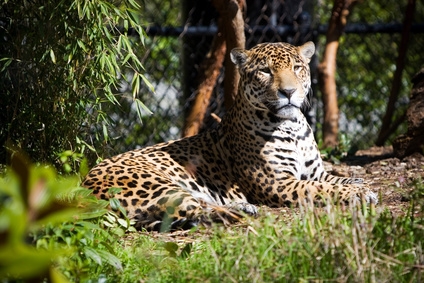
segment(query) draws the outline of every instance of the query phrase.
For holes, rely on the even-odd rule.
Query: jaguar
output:
[[[309,63],[315,52],[315,45],[311,41],[299,46],[278,42],[259,44],[249,50],[237,48],[231,51],[231,60],[237,67],[240,77],[237,95],[233,105],[223,117],[218,125],[197,135],[126,152],[102,161],[89,172],[82,184],[100,199],[117,198],[136,228],[149,230],[188,229],[201,223],[226,221],[231,223],[246,215],[258,215],[258,204],[272,207],[295,206],[302,202],[313,203],[329,200],[345,203],[353,200],[377,203],[377,196],[362,179],[334,176],[326,172],[313,133],[301,110],[308,105],[308,96],[311,86]],[[121,188],[119,192],[112,195],[109,188]]]

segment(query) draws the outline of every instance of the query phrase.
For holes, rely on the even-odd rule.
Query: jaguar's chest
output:
[[[311,166],[314,160],[318,157],[316,144],[311,130],[307,123],[301,119],[298,120],[287,121],[274,128],[267,127],[259,128],[242,122],[240,127],[233,127],[228,136],[227,135],[229,152],[228,156],[232,159],[232,169],[240,179],[252,179],[260,178],[264,176],[268,178],[277,178],[288,174],[294,176],[299,179],[305,174],[310,175]]]

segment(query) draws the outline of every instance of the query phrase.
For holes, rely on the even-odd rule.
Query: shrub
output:
[[[142,73],[143,67],[137,56],[142,51],[142,44],[144,35],[135,12],[139,7],[135,0],[131,0],[115,2],[103,0],[87,1],[78,0],[68,1],[3,1],[0,13],[0,64],[0,121],[0,164],[7,164],[6,143],[15,145],[26,152],[34,161],[51,162],[57,161],[57,154],[67,149],[80,153],[89,148],[93,151],[106,149],[104,146],[108,139],[108,115],[102,109],[102,102],[117,104],[118,87],[122,80],[127,80],[126,74],[131,73],[131,86],[133,98],[137,99],[138,89],[143,82],[148,83]],[[141,41],[137,38],[130,39],[127,34],[129,27],[134,28],[140,35]],[[97,138],[93,141],[88,138],[91,133]],[[143,103],[135,103],[141,108]],[[119,31],[118,25],[124,28]]]

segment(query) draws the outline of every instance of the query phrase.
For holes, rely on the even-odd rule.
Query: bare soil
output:
[[[403,159],[396,158],[393,153],[393,149],[390,145],[386,147],[373,147],[366,150],[357,151],[355,155],[347,157],[339,164],[324,162],[325,167],[327,172],[337,176],[362,178],[379,197],[379,202],[376,206],[376,210],[381,212],[386,209],[390,210],[393,215],[401,215],[406,213],[409,207],[409,203],[414,187],[413,182],[424,181],[424,156],[417,153],[411,155]],[[262,205],[261,211],[268,213],[274,213],[283,221],[287,223],[298,213],[298,208],[285,208],[271,209]]]
[[[329,171],[336,175],[359,177],[363,178],[370,186],[373,191],[379,194],[380,200],[379,205],[381,209],[387,208],[394,214],[403,214],[407,208],[411,194],[414,188],[413,183],[420,179],[421,183],[424,179],[424,156],[418,153],[415,153],[402,159],[394,157],[392,146],[388,147],[374,147],[356,152],[355,156],[348,157],[344,162],[338,165],[332,165]]]

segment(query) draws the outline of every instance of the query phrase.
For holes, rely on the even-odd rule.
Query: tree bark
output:
[[[406,115],[408,126],[406,134],[398,136],[393,143],[393,147],[395,156],[402,158],[416,152],[424,153],[424,67],[414,76],[412,80],[413,84],[409,106]]]
[[[237,94],[239,79],[239,74],[235,66],[230,59],[230,53],[233,48],[245,48],[245,39],[244,26],[243,11],[245,8],[245,0],[231,0],[229,1],[214,1],[217,2],[225,2],[223,9],[219,10],[220,14],[224,21],[225,39],[226,39],[227,49],[225,61],[224,98],[224,105],[227,110],[231,107]]]
[[[410,31],[414,14],[416,4],[416,0],[409,0],[407,6],[404,20],[403,25],[402,36],[399,48],[399,52],[396,64],[396,68],[393,79],[389,99],[387,106],[385,115],[384,115],[380,132],[375,143],[378,146],[382,146],[391,134],[395,131],[397,127],[391,127],[394,112],[395,110],[395,104],[398,98],[400,90],[402,75],[405,65],[406,54],[410,35]]]
[[[200,70],[201,82],[198,88],[193,105],[186,119],[182,134],[183,137],[193,136],[199,133],[210,101],[211,96],[225,59],[224,101],[225,109],[229,109],[233,102],[237,93],[239,75],[234,65],[229,58],[230,51],[236,47],[245,47],[244,23],[242,10],[246,7],[244,0],[213,0],[212,2],[220,15],[218,22],[218,31],[214,38],[211,49],[202,64]]]
[[[339,110],[337,100],[337,96],[335,76],[336,70],[336,57],[339,44],[339,40],[345,28],[349,14],[357,0],[335,0],[326,36],[326,44],[322,61],[318,67],[318,74],[319,82],[324,108],[323,136],[324,146],[327,147],[333,147],[337,145],[338,141],[338,130]]]
[[[222,20],[219,20],[218,27],[218,31],[213,40],[211,50],[206,56],[201,65],[199,73],[201,77],[200,80],[201,82],[196,93],[195,98],[188,116],[183,127],[182,134],[183,137],[189,137],[198,134],[203,123],[205,114],[210,103],[210,99],[216,82],[221,70],[225,56],[226,50],[226,46],[225,39],[222,32],[223,27]]]

